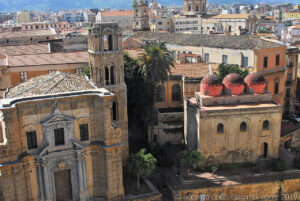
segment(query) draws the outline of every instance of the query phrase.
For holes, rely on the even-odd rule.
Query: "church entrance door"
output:
[[[61,170],[63,171],[58,171],[54,173],[55,181],[56,199],[58,201],[68,201],[72,200],[72,192],[71,177],[70,170]]]

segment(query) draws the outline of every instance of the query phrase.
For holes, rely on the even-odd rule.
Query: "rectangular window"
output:
[[[276,66],[280,65],[280,55],[276,55]]]
[[[32,131],[30,132],[26,132],[27,140],[27,145],[29,150],[32,149],[33,149],[37,148],[37,140],[36,131]]]
[[[226,55],[222,55],[222,62],[223,64],[227,64],[228,60],[228,56]]]
[[[291,97],[290,96],[290,88],[287,88],[286,95],[287,98]]]
[[[248,57],[243,56],[242,59],[242,67],[248,67]]]
[[[80,127],[80,140],[83,141],[88,141],[89,139],[88,124],[81,124]]]
[[[63,145],[65,144],[64,139],[64,128],[57,128],[59,129],[54,129],[55,145],[56,146]]]
[[[204,60],[207,64],[209,61],[209,53],[205,53],[204,56]]]
[[[23,82],[27,81],[27,72],[20,72],[20,81]]]
[[[287,78],[287,84],[291,84],[292,80],[292,73],[288,73]]]
[[[83,68],[77,68],[76,71],[77,76],[78,75],[82,75],[83,73]]]
[[[266,57],[268,56],[264,57],[264,62],[263,67],[266,68],[268,67],[268,57]]]

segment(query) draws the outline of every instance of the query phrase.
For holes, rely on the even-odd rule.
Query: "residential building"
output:
[[[28,80],[28,79],[42,75],[48,74],[50,72],[60,71],[75,74],[80,74],[83,70],[89,63],[88,54],[85,50],[81,52],[70,52],[66,53],[62,52],[54,53],[27,54],[11,55],[2,56],[0,59],[0,69],[1,67],[0,78],[1,78],[0,87],[1,91],[4,91],[8,88],[10,88]],[[28,53],[30,53],[30,47],[24,46],[25,50],[28,49]]]
[[[164,17],[155,16],[150,19],[150,31],[153,32],[173,32],[173,22],[172,18]]]
[[[35,23],[23,23],[22,26],[22,31],[37,30],[47,30],[51,28],[55,30],[58,34],[59,33],[63,31],[68,31],[70,28],[70,26],[68,22],[64,22],[50,23],[42,22],[39,22]]]
[[[148,0],[133,0],[132,6],[133,8],[134,13],[133,22],[133,30],[136,31],[148,31],[150,30],[149,23],[149,19],[148,4]]]
[[[282,20],[287,20],[296,19],[300,19],[300,12],[283,12],[282,15]]]
[[[43,41],[47,41],[52,40],[56,38],[56,33],[54,29],[48,29],[46,30],[40,30],[20,31],[14,31],[0,32],[0,46],[4,46],[19,45],[36,44]]]
[[[120,29],[123,30],[132,30],[133,24],[133,17],[134,13],[133,10],[114,10],[112,11],[100,11],[96,16],[96,21],[97,23],[104,22],[113,22],[118,23]]]
[[[173,18],[174,28],[175,33],[184,33],[201,34],[202,32],[202,17],[200,16],[187,17],[185,16],[176,16]]]
[[[280,105],[272,102],[272,94],[265,91],[266,81],[262,76],[255,73],[251,73],[244,79],[237,74],[228,74],[222,82],[217,75],[207,75],[202,79],[200,92],[197,92],[194,97],[185,101],[184,111],[185,119],[185,126],[184,130],[185,142],[189,149],[195,149],[201,152],[205,159],[205,165],[213,165],[251,162],[255,163],[261,160],[270,160],[279,156],[280,133],[282,113],[282,109]]]
[[[286,42],[290,44],[295,44],[300,43],[300,25],[297,25],[289,27],[287,29]]]

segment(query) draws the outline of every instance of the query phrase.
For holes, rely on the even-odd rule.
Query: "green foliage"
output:
[[[187,166],[189,168],[194,168],[198,167],[200,163],[204,161],[204,158],[202,156],[201,152],[200,152],[196,150],[185,150],[178,153],[178,156],[180,159],[181,164]]]
[[[140,71],[140,68],[136,60],[130,57],[125,53],[124,57],[125,77],[125,82],[127,86],[127,92],[128,104],[127,102],[128,110],[128,117],[129,125],[133,124],[143,126],[149,119],[150,111],[153,106],[153,99],[150,97],[153,97],[153,85],[146,83],[145,79],[143,75]]]
[[[287,168],[287,166],[284,160],[278,159],[277,159],[273,161],[273,170],[277,172],[281,172],[286,170]]]
[[[218,76],[222,79],[224,79],[225,76],[231,73],[236,73],[240,75],[244,78],[249,74],[249,73],[248,69],[242,69],[236,64],[219,64],[218,69],[218,73],[219,71]]]
[[[91,75],[91,73],[90,66],[86,66],[83,70],[83,74],[87,76],[89,79]]]
[[[150,176],[155,169],[156,169],[156,165],[157,161],[155,157],[150,153],[146,154],[146,149],[142,149],[138,152],[130,155],[128,163],[128,169],[129,173],[136,177],[137,177],[137,188],[139,191],[140,185],[140,177],[142,176],[146,176],[146,177]]]
[[[144,52],[139,55],[139,57],[138,61],[141,68],[141,72],[144,76],[147,83],[154,85],[154,86],[159,83],[163,83],[167,81],[169,76],[170,73],[171,75],[171,67],[174,67],[173,58],[172,53],[169,51],[167,49],[163,43],[153,43],[155,44],[151,44],[144,47]]]

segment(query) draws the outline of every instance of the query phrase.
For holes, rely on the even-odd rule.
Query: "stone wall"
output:
[[[174,201],[192,201],[201,200],[210,201],[214,200],[225,201],[240,200],[238,201],[254,200],[258,201],[259,200],[273,201],[284,200],[300,200],[300,177],[295,179],[287,179],[269,182],[265,181],[254,183],[230,186],[223,186],[207,188],[207,187],[202,188],[184,189],[177,190],[170,188],[171,190]]]

